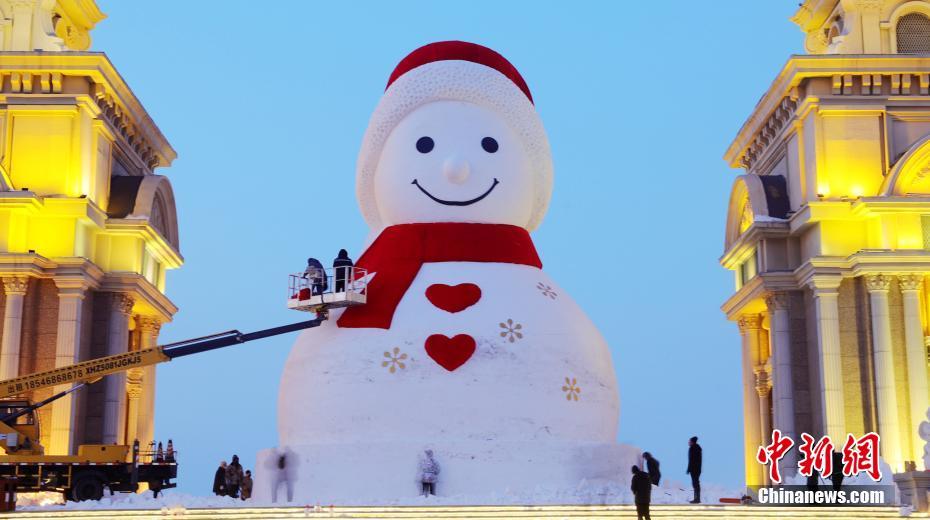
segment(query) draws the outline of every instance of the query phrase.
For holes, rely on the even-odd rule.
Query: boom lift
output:
[[[101,499],[105,485],[112,492],[137,492],[139,482],[145,482],[156,495],[162,490],[177,486],[171,480],[177,477],[177,457],[159,458],[150,452],[141,452],[136,439],[133,445],[79,445],[77,455],[45,455],[39,440],[39,427],[36,410],[109,375],[166,362],[178,358],[318,326],[327,319],[329,309],[365,304],[368,278],[362,269],[344,267],[335,284],[309,278],[304,274],[290,275],[288,308],[315,313],[314,319],[248,333],[233,330],[165,345],[90,360],[0,382],[0,446],[4,451],[0,456],[0,478],[15,479],[18,492],[53,491],[62,492],[66,499],[77,501]],[[35,404],[16,396],[28,392],[61,385],[75,385]],[[325,273],[331,283],[332,273]]]

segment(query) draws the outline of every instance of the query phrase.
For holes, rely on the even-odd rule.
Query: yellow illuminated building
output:
[[[886,0],[806,0],[792,19],[805,32],[808,55],[791,56],[725,153],[729,165],[746,170],[735,181],[730,198],[722,265],[736,274],[735,292],[722,307],[728,318],[738,323],[742,338],[746,484],[763,484],[766,474],[754,456],[759,445],[768,442],[774,427],[798,441],[801,432],[830,436],[840,450],[849,433],[880,432],[882,457],[899,473],[910,460],[923,470],[923,443],[917,431],[928,410],[928,289],[926,279],[930,271],[930,1]],[[790,457],[782,462],[789,474],[797,459]]]
[[[93,0],[0,0],[0,275],[4,289],[0,298],[0,379],[153,345],[161,324],[170,320],[178,308],[164,295],[166,270],[181,266],[177,221],[171,183],[153,170],[170,165],[176,154],[104,53],[87,52],[90,42],[89,31],[104,17]],[[152,368],[109,377],[41,410],[42,443],[50,454],[73,453],[80,443],[129,443],[138,438],[144,447],[153,437],[155,372]],[[38,390],[31,398],[37,401],[52,394]]]

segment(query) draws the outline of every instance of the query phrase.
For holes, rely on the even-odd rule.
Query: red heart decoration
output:
[[[471,336],[464,334],[460,334],[450,338],[444,335],[439,334],[435,334],[428,337],[425,343],[425,348],[428,355],[441,366],[450,372],[455,370],[466,362],[473,354],[476,348],[476,342]]]
[[[434,284],[428,287],[426,291],[426,296],[433,305],[450,313],[457,313],[473,305],[479,301],[481,297],[481,289],[476,285],[472,283],[465,283],[453,286],[442,284]]]

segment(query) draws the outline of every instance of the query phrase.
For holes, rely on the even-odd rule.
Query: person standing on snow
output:
[[[833,462],[833,470],[830,476],[833,491],[837,491],[841,490],[844,477],[842,470],[843,464],[843,454],[840,452],[832,452]]]
[[[311,257],[307,261],[307,266],[304,272],[303,276],[308,282],[309,287],[310,285],[312,296],[320,295],[328,289],[327,277],[323,267],[319,260]]]
[[[240,485],[242,480],[243,474],[242,468],[237,455],[233,455],[232,462],[226,467],[226,485],[227,495],[233,498],[238,498]]]
[[[433,451],[428,448],[425,452],[425,458],[421,460],[419,465],[420,479],[422,486],[422,492],[424,496],[435,495],[435,487],[440,471],[439,463],[433,457]]]
[[[334,259],[333,264],[335,283],[335,292],[344,292],[346,287],[346,280],[350,278],[351,269],[354,265],[346,250],[344,249],[340,249],[336,258]]]
[[[246,470],[244,475],[242,479],[241,486],[241,491],[240,496],[243,501],[248,500],[251,496],[252,491],[253,483],[250,470]]]
[[[810,476],[806,477],[806,490],[811,491],[817,491],[819,488],[819,481],[820,475],[818,470],[812,468]]]
[[[273,458],[273,463],[271,485],[271,495],[273,503],[277,503],[277,494],[280,486],[284,485],[286,492],[288,503],[293,500],[293,476],[295,458],[289,455],[285,448],[280,450],[276,450]]]
[[[631,485],[631,490],[634,495],[634,502],[636,506],[637,514],[637,520],[651,520],[649,510],[651,499],[651,495],[652,483],[648,474],[642,471],[639,467],[634,465],[632,468],[633,475]]]
[[[216,496],[226,496],[226,473],[227,465],[226,461],[221,461],[220,465],[217,469],[215,473],[213,485],[213,491]]]
[[[696,504],[701,503],[700,496],[700,482],[699,480],[702,469],[702,447],[697,443],[698,437],[693,435],[689,441],[688,461],[687,474],[690,474],[694,493],[694,499],[689,503]]]
[[[644,452],[643,455],[648,475],[650,480],[653,485],[658,486],[661,478],[660,467],[659,461],[652,456],[650,452]]]

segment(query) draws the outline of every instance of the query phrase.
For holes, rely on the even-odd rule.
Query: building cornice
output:
[[[721,309],[726,315],[729,320],[735,320],[744,314],[754,312],[762,312],[765,308],[763,298],[765,291],[763,280],[761,276],[757,276],[745,284],[721,305]]]
[[[825,291],[836,291],[843,279],[880,274],[889,275],[925,274],[930,272],[930,251],[918,250],[901,250],[865,249],[846,257],[834,256],[822,256],[811,258],[793,271],[781,271],[761,273],[748,282],[725,301],[721,309],[731,321],[748,312],[761,312],[764,308],[764,296],[772,292],[803,290],[807,288]]]
[[[34,253],[17,254],[11,253],[0,253],[0,278],[17,277],[23,276],[54,280],[59,289],[70,289],[84,291],[90,289],[128,294],[135,302],[134,311],[142,314],[159,316],[162,322],[171,321],[172,317],[178,310],[177,306],[154,285],[139,273],[117,272],[106,273],[98,266],[85,258],[47,258]]]
[[[144,277],[136,273],[107,273],[103,277],[99,287],[101,291],[127,294],[134,299],[133,313],[158,316],[163,323],[171,321],[173,316],[178,310],[177,306]]]
[[[105,118],[130,144],[150,168],[170,166],[177,154],[128,85],[104,53],[94,52],[69,52],[63,53],[6,51],[0,53],[0,76],[3,80],[3,94],[9,98],[25,94],[60,94],[62,90],[62,76],[77,76],[87,78],[92,84],[89,93]]]
[[[84,197],[68,197],[50,196],[44,197],[26,189],[19,191],[0,191],[0,210],[14,210],[24,211],[28,214],[33,214],[43,210],[51,212],[48,214],[58,217],[69,217],[92,223],[102,229],[107,221],[107,213],[91,200]]]
[[[139,236],[156,256],[169,269],[179,268],[184,262],[183,255],[145,218],[108,218],[106,213],[90,199],[78,197],[42,197],[31,191],[14,191],[4,192],[0,191],[0,211],[14,209],[33,214],[45,210],[56,217],[68,217],[91,223],[101,230],[102,234]]]
[[[749,256],[760,240],[767,238],[788,236],[790,230],[789,225],[789,221],[769,218],[768,220],[755,220],[739,237],[727,251],[720,257],[719,261],[723,267],[730,269],[734,269],[735,265],[743,261]]]
[[[797,236],[814,223],[827,220],[838,221],[863,220],[867,218],[881,214],[896,213],[924,213],[930,202],[930,196],[888,196],[884,197],[865,197],[853,199],[827,200],[810,201],[800,208],[789,218],[790,232],[791,236]]]
[[[724,155],[724,159],[733,167],[751,166],[752,160],[746,160],[747,151],[754,147],[757,154],[762,154],[777,133],[781,131],[786,122],[786,111],[794,111],[790,104],[798,100],[797,88],[805,79],[817,77],[832,78],[834,94],[846,94],[851,92],[853,76],[869,76],[868,87],[888,82],[891,87],[892,94],[901,93],[906,81],[907,91],[926,95],[930,86],[930,56],[904,55],[794,55],[789,58],[740,129]],[[908,75],[916,76],[911,86],[911,79]]]
[[[115,219],[110,218],[106,221],[104,233],[114,235],[118,234],[140,236],[155,255],[157,259],[165,264],[166,268],[173,269],[179,268],[184,262],[183,256],[174,248],[158,230],[151,225],[148,219],[137,219],[133,218]]]

